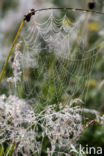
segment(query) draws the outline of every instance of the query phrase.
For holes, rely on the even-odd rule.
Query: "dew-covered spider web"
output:
[[[91,36],[94,33],[93,28],[93,24],[91,28],[91,23],[98,22],[95,13],[93,16],[91,13],[75,11],[54,11],[44,11],[36,13],[36,15],[32,17],[31,21],[28,23],[26,23],[22,31],[20,39],[22,43],[22,69],[23,74],[21,83],[19,83],[18,88],[19,94],[25,97],[30,101],[34,103],[35,101],[35,106],[39,107],[39,109],[50,104],[57,104],[61,103],[66,104],[73,98],[85,98],[88,90],[87,82],[93,70],[94,65],[96,61],[98,52],[98,47],[94,43],[90,45]]]
[[[104,27],[103,24],[99,25],[99,19],[104,17],[95,13],[70,10],[70,11],[49,10],[45,11],[36,12],[35,16],[32,17],[30,22],[25,23],[18,42],[14,49],[14,53],[9,61],[6,73],[8,77],[6,85],[10,88],[8,98],[4,95],[0,96],[0,142],[4,144],[7,140],[9,144],[14,141],[16,150],[22,155],[32,155],[32,153],[36,155],[41,155],[47,152],[49,156],[53,155],[63,155],[67,156],[74,151],[76,152],[77,142],[86,126],[87,127],[95,120],[103,125],[104,125],[104,117],[100,116],[99,112],[85,108],[86,107],[81,108],[81,104],[86,100],[86,96],[89,90],[89,81],[94,75],[94,68],[96,64],[97,57],[101,47],[99,46],[103,43],[100,38],[99,31]],[[94,119],[86,125],[88,118],[86,117],[89,112]],[[8,69],[10,65],[11,69]]]

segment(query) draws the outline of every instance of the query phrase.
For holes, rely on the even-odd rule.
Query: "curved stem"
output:
[[[5,73],[6,68],[10,57],[12,53],[13,49],[15,45],[19,35],[24,24],[24,19],[21,23],[21,24],[15,38],[13,42],[12,46],[10,50],[7,58],[4,65],[0,75],[0,84],[2,80]]]
[[[87,12],[100,14],[104,15],[104,12],[97,11],[93,10],[86,9],[74,8],[44,8],[42,9],[34,10],[34,13],[43,11],[54,10],[67,10],[78,11]]]

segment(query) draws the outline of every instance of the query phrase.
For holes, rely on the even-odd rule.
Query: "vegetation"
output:
[[[39,12],[33,16],[30,22],[22,22],[23,29],[18,32],[8,56],[8,50],[5,54],[4,46],[8,48],[11,41],[5,42],[7,39],[5,38],[6,34],[11,32],[9,28],[4,27],[3,23],[4,19],[8,21],[7,11],[11,14],[9,10],[13,8],[13,13],[15,14],[16,1],[10,2],[3,1],[2,4],[1,29],[2,36],[0,38],[4,44],[0,46],[0,67],[1,71],[0,96],[0,156],[21,156],[25,155],[30,156],[61,156],[65,155],[66,156],[70,155],[75,156],[82,155],[89,155],[80,151],[79,147],[80,145],[84,147],[101,147],[103,150],[104,142],[104,95],[103,97],[104,89],[104,76],[103,72],[104,66],[103,42],[104,28],[103,16],[102,14],[71,10],[60,10],[52,12],[50,11]],[[96,4],[94,9],[101,12],[103,9],[103,0],[99,0]],[[65,7],[62,1],[58,1],[52,2],[58,7]],[[84,9],[88,7],[80,0],[78,8]],[[68,3],[70,7],[76,7],[77,1]],[[20,1],[17,8],[21,8],[22,4]],[[11,39],[14,35],[14,32],[11,33]],[[23,12],[21,10],[21,14],[23,17]],[[90,155],[94,155],[93,151]],[[32,1],[29,2],[33,5]],[[16,24],[13,20],[12,22]],[[20,35],[18,39],[16,38]]]

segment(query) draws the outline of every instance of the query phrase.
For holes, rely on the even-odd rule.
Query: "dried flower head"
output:
[[[21,68],[21,64],[22,54],[19,50],[21,46],[22,42],[21,40],[19,43],[17,43],[15,50],[15,54],[12,66],[13,70],[13,77],[8,78],[7,81],[8,82],[12,82],[16,83],[16,82],[21,80],[21,74],[22,76]]]
[[[96,5],[95,0],[89,0],[88,5],[89,10],[90,9],[94,9]]]

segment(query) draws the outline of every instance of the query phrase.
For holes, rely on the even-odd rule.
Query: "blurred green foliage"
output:
[[[23,82],[23,84],[18,84],[18,95],[20,98],[24,98],[28,99],[33,98],[36,100],[38,111],[40,111],[48,104],[56,104],[64,101],[64,102],[70,99],[69,96],[67,98],[64,94],[64,90],[66,90],[70,94],[70,89],[68,91],[67,89],[68,84],[66,80],[70,78],[70,70],[66,75],[66,71],[68,67],[68,62],[64,63],[64,70],[63,74],[61,73],[62,67],[62,61],[65,61],[63,60],[58,60],[55,57],[54,53],[49,53],[45,51],[45,52],[42,51],[37,57],[37,61],[40,65],[34,69],[35,68],[30,68],[26,71],[26,75],[22,77],[23,81],[27,75],[28,79],[28,80]],[[100,51],[97,58],[92,74],[93,76],[89,83],[89,89],[86,95],[86,100],[85,107],[99,111],[103,114],[104,112],[104,86],[100,88],[99,89],[99,85],[104,78],[104,57],[103,48],[100,48]],[[84,147],[87,143],[87,145],[96,147],[99,146],[104,147],[104,129],[98,124],[93,124],[93,125],[86,129],[83,133],[81,137],[80,142]],[[2,10],[2,19],[6,14],[6,12],[10,9],[17,9],[15,8],[19,6],[17,5],[17,1],[11,0],[5,0],[3,1]],[[89,47],[93,47],[95,45],[103,43],[103,37],[99,39],[99,34],[96,32],[90,33],[89,31]],[[8,84],[3,82],[0,86],[0,94],[5,94],[9,95],[9,89]],[[45,156],[45,151],[44,149],[49,146],[48,138],[46,136],[43,141],[42,151],[41,155]],[[8,67],[6,71],[6,77],[8,77],[12,74],[12,70],[8,64]],[[52,1],[58,6],[63,6],[64,1],[56,0],[58,1]],[[0,156],[4,156],[4,149],[2,145],[0,147]],[[97,9],[102,8],[103,0],[102,1],[100,0],[98,4],[98,5]],[[55,78],[55,82],[57,83],[52,82],[55,74],[60,76],[58,77],[62,78],[59,80],[57,75]],[[47,79],[44,79],[44,73],[47,72],[48,70],[48,75]],[[12,146],[10,150],[11,152],[7,155],[10,156],[14,146]],[[15,33],[13,33],[10,37],[13,39]],[[44,63],[44,68],[41,69],[41,65],[42,67]],[[68,3],[70,7],[70,1],[66,2]],[[75,96],[77,97],[79,94],[78,92]],[[101,19],[101,23],[103,22],[104,24],[104,20],[102,21]],[[8,32],[7,37],[9,33],[11,34],[11,32]],[[60,87],[61,84],[64,87]],[[38,100],[38,96],[39,98],[40,96],[39,101]],[[14,29],[16,30],[16,26]],[[81,5],[84,6],[84,4]]]
[[[15,10],[18,6],[18,2],[14,0],[2,0],[4,1],[1,0],[2,5],[2,9],[1,7],[2,11],[0,16],[3,18],[9,10],[12,10],[10,9]]]

